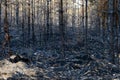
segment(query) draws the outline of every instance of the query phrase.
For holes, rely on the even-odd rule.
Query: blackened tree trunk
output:
[[[27,41],[28,45],[27,43],[28,47],[30,47],[30,33],[31,33],[30,29],[31,31],[30,26],[30,10],[31,12],[30,6],[31,2],[29,2],[28,5],[28,27],[27,38],[28,38]]]
[[[1,6],[2,8],[1,4],[2,6],[2,1],[0,1],[0,33],[1,31],[1,25],[2,27],[1,20],[1,13],[2,9]]]
[[[119,27],[118,24],[119,17],[118,16],[118,0],[114,0],[113,5],[113,20],[114,34],[114,48],[115,54],[114,52],[115,60],[115,64],[119,64],[119,56],[118,49],[119,51],[118,47],[119,49],[118,43],[118,39],[119,35],[118,28]]]
[[[43,10],[39,7],[41,6],[37,6],[37,21],[39,28],[39,32],[40,30],[39,35],[39,43],[38,41],[40,48],[42,45],[42,38],[43,40],[42,35],[42,29],[43,31],[42,24],[42,16],[41,15],[43,14]],[[42,1],[38,1],[38,5],[41,5],[42,3]],[[40,17],[40,18],[39,19],[39,17]]]
[[[47,27],[46,34],[46,41],[48,41],[50,37],[50,32],[49,34],[50,29],[50,25],[49,22],[50,18],[49,11],[49,0],[47,0],[47,14],[46,21],[47,19],[46,23],[47,21],[46,25]]]
[[[5,0],[4,4],[5,6],[5,11],[4,24],[4,33],[5,33],[4,37],[4,41],[2,46],[4,53],[9,53],[10,51],[10,41],[9,28],[8,20],[7,13],[7,0]]]
[[[84,0],[82,0],[82,30],[83,28],[82,32],[84,33]]]
[[[85,53],[87,54],[88,53],[87,48],[87,33],[88,29],[87,31],[88,25],[88,0],[86,0],[85,9]]]
[[[60,0],[59,5],[59,28],[61,39],[61,49],[62,57],[65,57],[64,50],[64,45],[65,41],[64,43],[65,36],[64,38],[65,34],[65,28],[63,20],[63,12],[64,14],[63,7],[63,0]]]
[[[25,2],[23,2],[22,5],[22,38],[23,44],[21,45],[25,46],[25,22],[23,21],[25,21],[24,17],[25,17],[24,13],[25,15]]]
[[[109,0],[109,19],[110,33],[110,48],[111,62],[114,63],[115,63],[114,58],[115,58],[114,51],[114,20],[113,16],[114,18],[113,10],[113,6],[114,2],[113,4],[114,0]]]
[[[14,26],[13,25],[13,12],[12,14],[13,10],[12,8],[13,4],[11,2],[10,9],[10,24],[11,22],[10,27]]]
[[[34,46],[36,41],[35,40],[35,35],[34,24],[35,16],[34,18],[35,14],[35,0],[32,0],[32,45]]]
[[[18,29],[19,23],[19,2],[20,1],[16,0],[16,25]]]
[[[53,39],[53,18],[52,13],[53,15],[52,11],[53,3],[52,5],[52,0],[50,0],[49,6],[50,4],[49,9],[49,26],[50,26],[49,30],[50,28],[49,33],[49,39],[51,40],[52,37]]]

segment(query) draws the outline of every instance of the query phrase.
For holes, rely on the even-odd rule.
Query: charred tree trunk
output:
[[[88,31],[87,33],[88,29],[87,31],[88,25],[88,0],[86,0],[85,7],[85,53],[87,54],[88,53],[87,48],[87,38],[88,36],[87,35]]]
[[[2,26],[1,22],[2,18],[1,20],[1,13],[2,9],[1,6],[2,8],[1,4],[2,6],[2,1],[0,1],[0,33],[1,31],[1,26]]]
[[[32,44],[34,47],[35,43],[35,33],[34,26],[35,14],[35,0],[32,0]]]
[[[30,5],[31,3],[29,1],[28,6],[28,30],[27,37],[28,35],[27,39],[28,37],[27,41],[28,45],[27,43],[28,47],[30,47],[30,33],[31,33],[30,29],[31,31],[30,26],[30,13],[31,9],[30,11]]]
[[[25,19],[24,20],[25,14],[24,16],[25,12],[25,5],[23,1],[22,6],[22,38],[23,44],[22,44],[24,48],[25,46],[25,21],[24,23]]]
[[[16,0],[16,25],[18,29],[19,23],[19,4],[18,0]]]
[[[114,58],[115,58],[114,51],[114,20],[113,16],[114,18],[113,10],[113,6],[114,2],[113,4],[114,0],[109,0],[109,12],[112,12],[110,13],[109,14],[109,19],[110,23],[109,21],[110,31],[110,54],[112,59],[111,60],[112,63],[115,63]]]
[[[65,56],[64,51],[64,47],[65,41],[64,43],[65,39],[64,41],[65,38],[64,35],[65,37],[65,28],[64,24],[63,20],[64,22],[63,17],[63,12],[64,14],[63,7],[63,0],[60,0],[59,5],[59,28],[61,39],[61,50],[62,56],[64,59]]]
[[[5,6],[5,11],[4,24],[4,33],[5,33],[4,37],[4,41],[2,46],[4,53],[9,53],[10,51],[10,41],[9,28],[8,20],[7,13],[7,0],[5,0],[4,4]],[[5,54],[5,56],[6,56],[6,55]]]
[[[48,41],[50,37],[50,32],[49,34],[50,28],[50,23],[49,25],[50,20],[49,22],[50,18],[49,11],[49,0],[47,0],[47,14],[46,21],[47,19],[46,23],[47,21],[46,26],[47,26],[46,35],[46,41]]]

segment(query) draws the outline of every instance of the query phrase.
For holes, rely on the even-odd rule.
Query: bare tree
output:
[[[87,37],[88,31],[87,33],[88,29],[87,31],[88,25],[88,0],[86,0],[85,7],[85,53],[88,53],[87,48]]]
[[[22,35],[23,47],[25,46],[25,21],[24,23],[25,19],[25,1],[23,1],[22,4]]]
[[[65,57],[64,51],[64,47],[65,41],[64,43],[65,39],[64,41],[65,38],[64,35],[65,37],[65,28],[64,24],[63,20],[64,22],[63,17],[63,12],[64,14],[63,9],[63,0],[60,0],[59,5],[59,27],[61,38],[61,48],[62,56]]]
[[[28,29],[27,36],[28,40],[27,38],[28,43],[27,41],[28,45],[27,43],[28,47],[30,47],[30,35],[31,31],[30,24],[31,19],[30,21],[30,16],[31,12],[30,14],[31,10],[31,7],[30,9],[31,3],[31,2],[26,3],[28,4]]]
[[[19,24],[19,2],[20,1],[16,0],[16,25],[18,28]]]
[[[4,41],[2,47],[5,54],[6,50],[8,54],[10,51],[10,41],[9,28],[8,20],[7,13],[7,0],[5,0],[4,4],[5,6],[5,11],[4,24],[4,33],[5,33],[4,37]]]
[[[2,1],[0,1],[0,26],[3,26],[1,24],[1,17],[2,5]],[[0,28],[0,33],[1,31],[1,27]]]
[[[35,0],[32,0],[32,43],[34,47],[36,41],[35,40],[35,31],[34,26],[35,14]]]

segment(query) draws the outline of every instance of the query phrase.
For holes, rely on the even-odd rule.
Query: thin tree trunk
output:
[[[35,14],[35,0],[32,0],[32,42],[34,43],[32,43],[34,47],[35,43],[35,35],[34,24],[35,16],[34,18]],[[33,11],[33,9],[34,9],[34,10]]]
[[[10,52],[10,41],[9,28],[8,20],[7,13],[7,0],[5,0],[4,5],[5,3],[5,11],[4,24],[4,33],[5,33],[4,37],[4,41],[2,46],[4,53],[8,53]],[[7,49],[7,52],[6,51]]]
[[[114,51],[114,20],[113,16],[114,18],[113,9],[114,0],[109,0],[109,12],[111,12],[113,13],[110,13],[109,18],[110,23],[109,21],[110,31],[110,50],[109,51],[112,59],[111,60],[112,63],[115,63],[114,58],[115,58]]]
[[[85,53],[87,54],[88,53],[87,48],[87,36],[88,38],[87,34],[88,22],[88,12],[87,14],[88,10],[88,0],[86,0],[85,11],[86,12],[85,15]]]
[[[47,14],[46,21],[47,19],[46,27],[47,25],[46,36],[46,41],[48,41],[50,37],[50,32],[49,34],[50,29],[50,25],[49,22],[50,18],[49,11],[49,0],[47,0]]]
[[[64,46],[65,42],[64,41],[65,31],[63,19],[63,0],[60,0],[59,7],[59,27],[61,38],[61,48],[62,58],[66,57],[65,56],[64,51]]]
[[[24,29],[25,26],[25,22],[24,24],[25,18],[24,20],[25,14],[24,16],[25,12],[25,3],[23,1],[22,6],[22,38],[23,44],[22,44],[24,48],[25,44],[25,30],[24,32],[25,28]]]
[[[27,38],[28,43],[29,44],[27,44],[29,48],[30,46],[30,32],[31,34],[30,29],[31,31],[30,26],[30,10],[31,12],[30,7],[31,2],[29,2],[28,5],[28,35],[27,33],[28,37],[27,36],[28,40]]]
[[[0,1],[0,33],[1,31],[1,26],[2,26],[1,21],[1,17],[2,13],[1,15],[2,7],[1,9],[2,5],[1,7],[2,1]]]
[[[19,2],[20,1],[16,0],[16,25],[18,29],[19,23]]]

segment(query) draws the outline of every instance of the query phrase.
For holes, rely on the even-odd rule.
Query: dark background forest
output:
[[[10,74],[13,75],[6,78],[11,80],[19,78],[21,79],[20,75],[24,76],[22,78],[26,80],[119,80],[120,78],[120,19],[119,21],[120,14],[120,0],[0,0],[0,52],[1,56],[0,57],[1,61],[0,62],[0,66],[4,64],[1,63],[8,64],[5,62],[9,62],[9,67],[14,64],[18,65],[18,62],[24,62],[29,68],[27,69],[33,69],[36,75],[28,76],[29,72],[23,75],[24,74],[20,73],[25,71],[16,71]],[[0,68],[0,78],[4,75],[8,75],[9,70],[3,73],[1,72],[4,68]],[[39,72],[41,68],[44,72]],[[14,55],[14,59],[10,57]],[[22,63],[19,65],[23,65]],[[4,65],[4,66],[8,66],[8,65]]]

